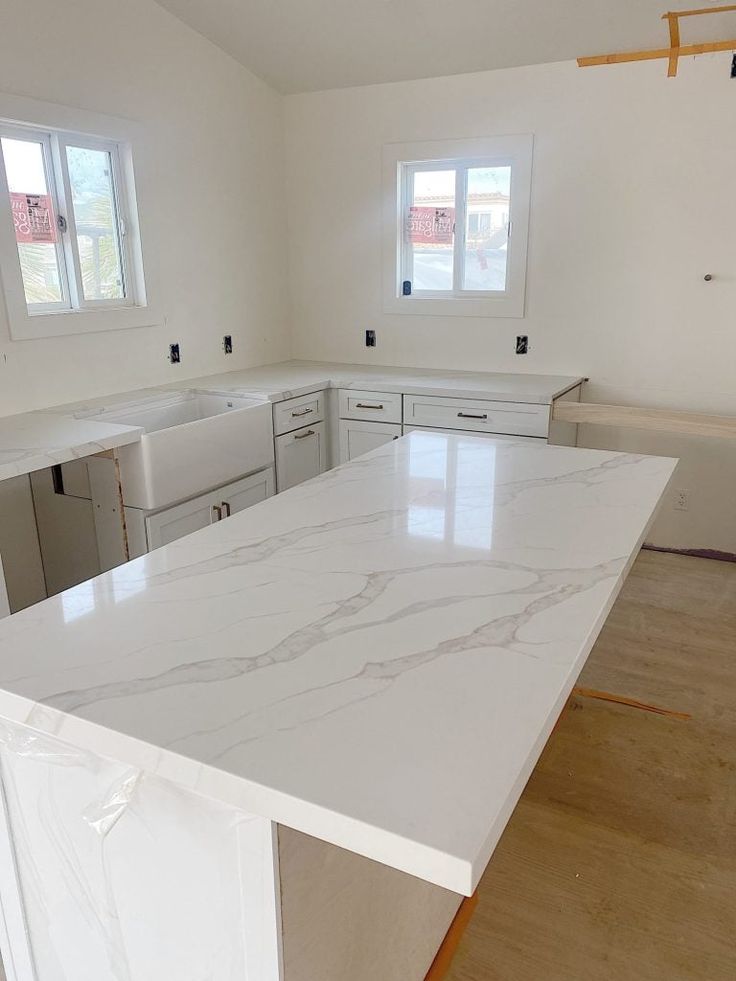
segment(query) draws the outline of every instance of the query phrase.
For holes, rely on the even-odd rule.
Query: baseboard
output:
[[[676,554],[727,562],[736,562],[736,553],[729,552],[711,549],[681,548],[667,547],[646,543],[641,547],[644,549],[664,553]]]

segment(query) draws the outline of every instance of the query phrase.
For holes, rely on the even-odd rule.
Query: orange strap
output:
[[[688,713],[680,712],[664,708],[615,694],[576,686],[572,691],[573,695],[597,699],[632,707],[664,716],[681,720],[689,720],[693,717]]]
[[[424,981],[442,981],[447,975],[457,948],[478,903],[478,896],[477,891],[470,897],[466,897],[460,906],[456,915],[434,960]]]

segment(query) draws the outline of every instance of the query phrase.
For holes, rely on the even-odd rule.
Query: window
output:
[[[389,146],[385,148],[386,206],[386,311],[421,314],[523,317],[532,147],[532,137],[505,137],[500,138]]]
[[[13,340],[153,324],[146,298],[130,145],[125,141],[0,118],[0,269]],[[106,117],[96,117],[110,130],[115,124]]]

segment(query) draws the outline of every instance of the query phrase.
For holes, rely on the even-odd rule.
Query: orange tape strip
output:
[[[458,946],[474,912],[478,902],[478,895],[477,891],[470,897],[466,897],[462,903],[434,960],[424,981],[442,981],[447,975]]]
[[[643,710],[656,714],[685,721],[693,718],[689,713],[680,712],[664,708],[622,696],[606,692],[580,687],[574,687],[572,694],[574,695],[602,700]]]

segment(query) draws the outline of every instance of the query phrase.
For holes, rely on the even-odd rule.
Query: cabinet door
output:
[[[276,437],[275,446],[277,480],[278,492],[284,491],[323,472],[327,468],[326,435],[325,422],[308,426],[294,432]]]
[[[401,436],[402,428],[400,424],[387,424],[371,422],[353,421],[341,419],[339,423],[340,451],[340,463],[347,462]]]
[[[273,495],[273,471],[271,467],[257,473],[160,512],[148,516],[145,523],[149,551],[172,542],[229,516]]]
[[[274,495],[274,476],[272,467],[219,489],[215,494],[219,499],[215,502],[220,506],[223,519],[245,509]]]
[[[187,535],[206,527],[218,520],[219,511],[215,508],[219,503],[217,499],[218,493],[211,492],[146,517],[146,527],[148,551],[168,544]]]

